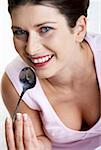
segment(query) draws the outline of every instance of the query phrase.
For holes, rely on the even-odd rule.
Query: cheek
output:
[[[54,52],[55,50],[55,52],[58,51],[60,51],[58,50],[62,48],[62,41],[63,43],[61,36],[60,36],[56,34],[53,35],[47,38],[47,41],[46,39],[44,40],[45,44],[45,46],[46,44],[48,48]]]
[[[24,46],[23,42],[22,42],[19,40],[15,38],[13,38],[15,48],[18,53],[21,53],[24,49],[25,46]]]
[[[71,49],[73,48],[74,41],[73,43],[73,36],[69,35],[65,33],[59,33],[56,35],[55,33],[55,35],[48,39],[48,44],[51,46],[49,48],[54,52],[58,59],[59,61],[60,59],[60,63],[63,62],[67,61],[68,57],[69,57],[69,53],[71,53]]]
[[[53,36],[48,37],[47,41],[49,41],[47,43],[54,48],[59,48],[57,49],[61,48],[60,49],[62,48],[63,50],[66,46],[67,48],[67,46],[70,42],[71,37],[67,37],[69,36],[64,30],[63,32],[59,31],[57,33],[53,34],[51,35]]]

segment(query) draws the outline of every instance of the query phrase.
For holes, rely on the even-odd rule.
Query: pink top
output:
[[[93,150],[97,148],[97,147],[101,145],[101,117],[98,121],[92,128],[86,131],[77,131],[66,127],[57,115],[53,108],[50,104],[47,98],[42,89],[39,81],[37,77],[37,82],[35,87],[29,90],[24,94],[23,99],[26,104],[33,109],[40,111],[40,114],[42,121],[45,133],[51,140],[53,144],[52,149],[53,150]],[[20,82],[18,77],[21,70],[23,68],[26,66],[29,66],[19,57],[18,57],[15,59],[7,66],[6,71],[6,72],[17,91],[20,94],[22,90],[22,86]],[[94,56],[95,63],[97,74],[100,90],[101,92],[101,36],[97,35],[87,35],[86,38],[92,49]]]

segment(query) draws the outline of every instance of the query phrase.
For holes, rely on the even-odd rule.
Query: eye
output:
[[[18,39],[25,40],[25,42],[28,38],[28,32],[24,30],[20,29],[15,29],[17,30],[13,30],[13,31],[14,37],[15,35]]]
[[[43,27],[41,27],[40,30],[41,35],[42,33],[46,33],[52,30],[54,28],[47,26]]]

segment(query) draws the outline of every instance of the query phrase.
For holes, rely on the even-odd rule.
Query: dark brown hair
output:
[[[19,7],[19,6],[28,4],[35,5],[43,5],[51,7],[53,7],[57,8],[60,12],[62,14],[65,16],[68,22],[68,24],[70,27],[74,27],[76,24],[77,19],[82,15],[86,16],[87,18],[87,10],[89,6],[89,0],[8,0],[8,10],[11,15],[12,10],[15,8]]]

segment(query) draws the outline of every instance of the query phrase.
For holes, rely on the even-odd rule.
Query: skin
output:
[[[16,50],[23,59],[26,62],[35,69],[37,75],[40,81],[40,83],[51,105],[60,119],[64,124],[66,126],[74,130],[86,130],[90,128],[98,121],[100,114],[99,106],[100,100],[98,83],[96,79],[96,73],[94,65],[93,56],[91,49],[89,45],[84,39],[86,32],[86,19],[83,15],[78,19],[75,27],[71,29],[68,25],[66,20],[64,16],[55,8],[37,5],[36,6],[30,5],[23,5],[25,6],[20,6],[12,11],[11,17],[12,19],[12,27],[14,34],[14,43]],[[12,120],[6,121],[6,132],[7,142],[9,149],[22,149],[31,150],[31,148],[34,150],[51,149],[51,142],[45,135],[42,128],[42,124],[39,116],[39,112],[31,109],[22,101],[20,105],[18,111],[22,114],[18,114],[16,119],[14,123],[14,127],[15,131],[13,132],[12,124]],[[2,95],[5,103],[11,115],[12,115],[18,99],[20,98],[15,89],[5,73],[2,82]],[[37,57],[41,57],[51,55],[52,57],[47,63],[43,63],[40,65],[35,65],[31,60]],[[16,34],[18,30],[20,28],[20,35]],[[92,111],[90,110],[92,105]],[[27,117],[26,117],[25,113],[27,113]],[[13,140],[15,135],[15,141]],[[21,34],[22,32],[25,34]]]

